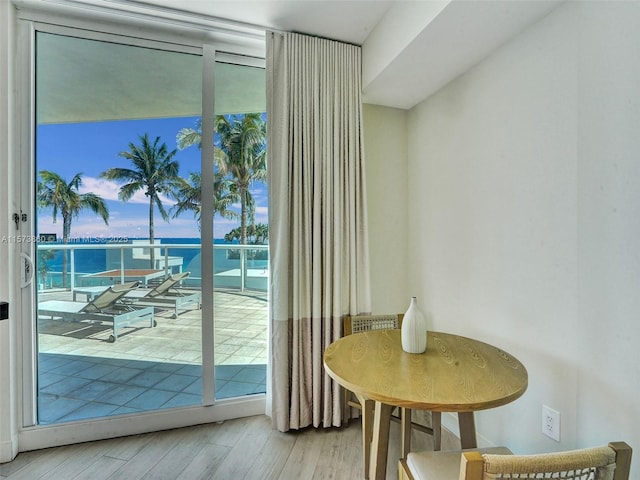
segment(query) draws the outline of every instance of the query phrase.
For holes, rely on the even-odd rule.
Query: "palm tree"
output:
[[[180,130],[176,136],[176,139],[178,146],[181,150],[194,145],[201,149],[201,143],[202,135],[201,131],[202,125],[201,119],[197,120],[195,128],[184,128]]]
[[[260,114],[253,113],[239,117],[232,117],[218,116],[216,123],[216,130],[220,137],[217,151],[218,161],[222,172],[230,175],[234,182],[240,196],[241,208],[240,218],[241,222],[241,244],[246,244],[247,234],[247,220],[250,214],[248,207],[253,200],[249,189],[255,180],[265,180],[267,175],[266,164],[266,125]],[[253,224],[253,215],[250,216]]]
[[[169,216],[162,203],[161,194],[174,195],[174,191],[180,184],[178,175],[180,163],[172,159],[178,150],[169,151],[165,142],[159,145],[160,137],[156,137],[155,141],[151,143],[147,132],[139,137],[140,145],[129,143],[129,151],[121,151],[118,155],[131,161],[134,169],[122,168],[110,168],[100,175],[104,179],[126,182],[121,187],[118,194],[119,199],[126,202],[139,190],[143,190],[149,201],[149,243],[154,244],[154,206],[157,207],[163,220],[169,221]],[[150,255],[151,268],[155,265],[154,249],[150,248]]]
[[[268,225],[262,223],[247,225],[247,241],[252,245],[263,245],[268,239]],[[228,244],[240,239],[241,233],[240,228],[238,227],[233,229],[224,235],[224,239]]]
[[[68,244],[70,236],[72,219],[77,218],[82,210],[89,209],[102,218],[108,226],[109,213],[105,201],[94,193],[79,194],[79,188],[82,183],[82,173],[78,173],[68,182],[58,174],[50,171],[43,170],[39,172],[40,180],[37,185],[37,202],[40,207],[53,207],[53,222],[56,223],[58,212],[63,218],[63,243]],[[66,287],[66,280],[68,264],[67,250],[63,250],[63,287]]]
[[[241,209],[240,215],[241,243],[246,245],[247,237],[247,220],[253,223],[254,213],[254,201],[249,189],[255,181],[266,179],[266,124],[261,115],[256,113],[234,116],[225,116],[221,115],[216,117],[216,131],[220,137],[216,143],[215,156],[214,160],[220,172],[230,177],[234,184],[240,201]],[[195,129],[182,129],[177,136],[179,148],[185,148],[191,145],[201,146],[202,137],[199,122]]]
[[[177,202],[172,209],[174,219],[185,211],[192,210],[200,228],[201,221],[201,174],[192,172],[188,179],[180,178],[175,195]],[[228,208],[240,199],[239,198],[232,182],[219,172],[214,172],[214,204],[213,206],[214,214],[218,213],[224,218],[237,218],[238,214]]]

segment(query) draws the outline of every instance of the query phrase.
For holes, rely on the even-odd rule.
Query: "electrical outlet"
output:
[[[542,409],[542,433],[543,433],[558,442],[560,441],[560,413],[557,411],[543,404]]]

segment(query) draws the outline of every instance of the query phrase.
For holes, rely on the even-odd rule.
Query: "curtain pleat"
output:
[[[268,406],[275,427],[282,431],[310,426],[339,426],[342,418],[341,388],[324,372],[323,353],[328,345],[340,337],[342,317],[370,312],[369,271],[361,102],[361,54],[360,47],[298,34],[267,32],[267,96],[270,251],[270,317],[271,381]]]

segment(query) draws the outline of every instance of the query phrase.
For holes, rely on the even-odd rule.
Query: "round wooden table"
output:
[[[363,436],[366,474],[368,444],[372,444],[369,470],[372,478],[384,478],[388,445],[389,420],[392,410],[395,406],[439,412],[458,412],[462,448],[476,448],[475,424],[472,412],[508,404],[523,395],[528,385],[528,374],[521,362],[507,352],[488,344],[462,336],[428,331],[427,336],[427,350],[422,354],[410,354],[403,351],[401,345],[400,330],[376,330],[343,337],[327,347],[324,356],[324,363],[327,373],[342,386],[355,393],[363,403],[363,421],[367,416],[367,409],[375,408],[372,438],[368,440],[363,424]]]

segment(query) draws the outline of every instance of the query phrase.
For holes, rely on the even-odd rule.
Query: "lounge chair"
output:
[[[201,293],[198,291],[186,291],[176,288],[180,282],[187,278],[191,272],[181,272],[170,276],[152,289],[139,289],[132,291],[126,295],[126,299],[135,299],[136,304],[145,305],[151,305],[161,307],[171,307],[174,311],[173,318],[177,318],[180,310],[186,310],[188,305],[195,304],[196,309],[201,307]]]
[[[156,286],[152,289],[141,288],[132,290],[126,294],[125,299],[135,303],[137,305],[143,305],[156,306],[162,308],[172,308],[174,312],[173,318],[177,318],[180,310],[186,310],[188,305],[195,304],[196,308],[200,308],[201,302],[201,293],[198,291],[186,291],[176,288],[180,283],[190,275],[190,272],[181,272],[170,276]],[[77,294],[86,294],[89,301],[93,296],[100,294],[107,287],[101,286],[93,287],[81,287],[74,290],[74,299]]]
[[[153,307],[145,307],[139,308],[135,305],[121,301],[126,295],[138,289],[139,281],[109,286],[87,303],[71,301],[53,300],[38,303],[38,315],[57,317],[73,321],[99,321],[113,324],[113,333],[108,340],[111,344],[117,340],[119,328],[143,321],[149,321],[150,327],[156,326]]]

